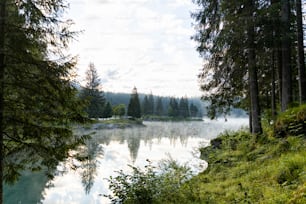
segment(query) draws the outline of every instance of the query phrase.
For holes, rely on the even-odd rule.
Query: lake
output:
[[[11,187],[5,186],[4,199],[6,203],[15,203],[26,204],[33,203],[54,204],[104,204],[110,202],[103,195],[109,193],[107,177],[116,176],[116,171],[123,170],[128,173],[131,169],[128,165],[143,167],[148,164],[147,160],[149,160],[155,165],[163,159],[167,159],[172,158],[182,164],[187,164],[193,170],[194,174],[204,170],[208,164],[204,161],[199,159],[199,147],[208,145],[209,141],[225,130],[235,130],[248,125],[248,119],[237,119],[232,118],[225,122],[223,118],[216,121],[209,121],[211,120],[188,122],[144,122],[145,127],[139,127],[109,130],[102,129],[93,130],[79,129],[75,134],[81,134],[93,132],[92,139],[86,143],[86,145],[73,153],[79,156],[77,160],[72,158],[63,163],[58,166],[58,173],[52,181],[48,181],[41,173],[26,173],[17,184]]]

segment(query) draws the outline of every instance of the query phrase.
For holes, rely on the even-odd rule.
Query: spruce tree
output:
[[[44,170],[48,176],[52,177],[52,173],[60,161],[62,161],[69,156],[69,151],[84,140],[73,135],[70,126],[71,122],[80,122],[84,121],[81,104],[76,98],[76,90],[71,86],[70,73],[76,63],[75,59],[64,56],[62,50],[66,48],[74,33],[69,31],[70,21],[64,21],[59,17],[66,7],[62,0],[30,1],[23,1],[1,0],[0,5],[0,129],[0,173],[1,185],[0,192],[1,196],[0,203],[3,204],[3,182],[12,183],[18,179],[23,170]]]
[[[86,83],[85,87],[83,87],[80,94],[80,98],[86,101],[88,105],[87,106],[85,110],[87,113],[89,118],[98,118],[103,117],[103,113],[105,104],[105,101],[103,93],[101,90],[101,85],[100,81],[101,81],[98,75],[97,70],[94,65],[93,63],[90,63],[88,68],[86,72]]]
[[[160,116],[163,115],[164,110],[163,106],[162,99],[163,98],[159,97],[157,99],[156,111],[156,115]]]
[[[150,107],[149,101],[147,96],[144,96],[144,98],[142,104],[142,111],[143,115],[149,115],[150,109],[149,111]]]
[[[132,92],[128,106],[127,115],[134,118],[140,118],[141,116],[141,109],[138,95],[137,90],[137,89],[138,88],[134,87]]]
[[[152,93],[151,92],[148,98],[148,113],[149,115],[153,115],[155,113],[154,108],[155,107],[154,98]]]
[[[104,108],[103,114],[103,118],[108,118],[112,117],[113,113],[112,107],[110,103],[108,102],[107,102]]]

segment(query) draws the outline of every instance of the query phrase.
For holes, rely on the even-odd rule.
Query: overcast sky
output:
[[[70,4],[70,8],[67,15],[76,23],[73,29],[84,30],[84,31],[71,46],[70,53],[79,55],[78,74],[82,78],[89,63],[94,63],[102,80],[103,91],[122,92],[130,93],[135,85],[140,93],[152,93],[156,95],[179,96],[199,96],[200,94],[197,76],[201,68],[202,61],[195,49],[196,43],[189,39],[195,32],[192,26],[192,21],[190,14],[195,8],[191,0],[67,0]]]

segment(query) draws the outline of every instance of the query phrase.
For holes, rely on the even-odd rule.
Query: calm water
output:
[[[140,127],[127,129],[105,130],[96,130],[91,141],[88,141],[86,145],[77,151],[82,156],[86,155],[86,159],[79,160],[71,159],[64,163],[58,165],[58,171],[63,173],[59,173],[54,180],[49,181],[40,173],[32,174],[28,173],[24,175],[20,181],[12,187],[6,187],[4,195],[5,203],[18,203],[22,204],[39,203],[39,201],[45,204],[100,204],[109,203],[103,194],[109,194],[107,178],[116,175],[116,171],[120,170],[129,171],[129,164],[140,167],[142,167],[147,164],[147,159],[153,162],[153,165],[157,165],[159,161],[170,157],[183,164],[188,164],[196,174],[207,166],[206,162],[199,159],[198,147],[208,145],[210,140],[215,137],[221,132],[225,130],[234,130],[249,124],[247,119],[231,119],[226,122],[223,120],[216,121],[192,122],[145,122],[146,127]],[[71,167],[78,167],[77,170],[71,170]],[[81,133],[87,133],[84,129]]]

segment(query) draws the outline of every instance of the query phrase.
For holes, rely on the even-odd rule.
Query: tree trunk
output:
[[[4,160],[4,142],[3,144],[4,136],[4,126],[3,122],[4,116],[3,117],[4,111],[4,74],[5,64],[4,60],[5,54],[4,42],[5,36],[5,20],[6,16],[5,14],[6,6],[6,2],[5,0],[1,0],[0,7],[0,183],[1,181],[0,189],[0,204],[3,204],[3,180]]]
[[[273,37],[274,37],[273,41],[274,63],[277,62],[275,65],[275,69],[274,76],[275,86],[275,105],[277,102],[276,94],[278,96],[278,100],[280,104],[281,103],[282,97],[282,57],[281,46],[280,27],[279,10],[280,0],[271,0],[271,4],[272,10],[270,11],[271,13],[272,19],[273,25],[272,23],[273,29]],[[275,108],[275,114],[276,112],[276,106]],[[276,90],[276,86],[277,85],[278,90],[277,88]],[[277,79],[277,84],[276,85],[276,82]]]
[[[272,91],[271,96],[271,108],[272,114],[271,114],[273,122],[273,123],[275,122],[276,114],[276,93],[275,76],[275,50],[273,50],[272,55],[272,67],[271,74],[272,72],[271,79],[272,77],[271,82],[271,90],[272,88],[271,93]]]
[[[302,104],[306,102],[306,82],[305,63],[304,49],[303,38],[303,30],[302,13],[302,9],[301,0],[296,0],[296,9],[297,33],[298,53],[298,64],[299,84],[299,98],[300,104]]]
[[[247,29],[248,45],[248,65],[249,83],[250,93],[251,105],[250,109],[252,121],[252,133],[257,134],[263,133],[262,132],[261,122],[260,115],[260,110],[258,92],[257,67],[256,69],[256,65],[255,56],[254,29],[254,23],[253,18],[254,4],[253,0],[249,0],[248,3],[248,12],[249,19],[247,23],[248,27]]]
[[[281,106],[281,110],[284,111],[287,109],[292,101],[292,86],[291,71],[290,58],[291,60],[290,43],[290,5],[289,0],[281,0],[281,27],[282,39],[281,37],[282,43],[282,95]]]

